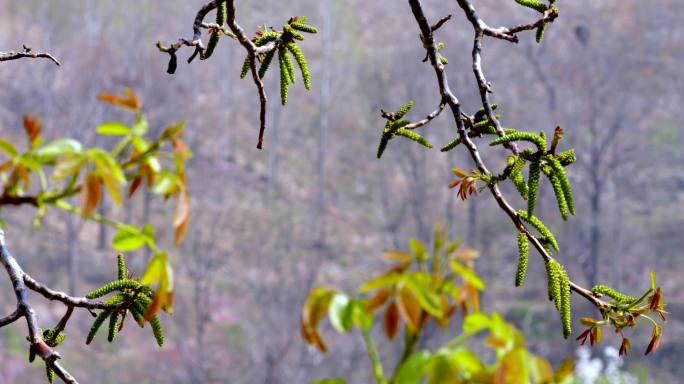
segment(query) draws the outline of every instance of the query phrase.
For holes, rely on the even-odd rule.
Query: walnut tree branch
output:
[[[491,174],[482,159],[477,147],[469,137],[461,116],[460,102],[450,89],[448,80],[444,68],[438,57],[437,48],[430,25],[427,20],[420,0],[409,0],[410,6],[423,37],[423,42],[431,65],[434,69],[438,84],[440,94],[443,101],[447,103],[451,110],[457,129],[462,141],[468,150],[479,171],[484,174]],[[526,235],[529,240],[545,261],[548,262],[553,259],[538,239],[530,233],[517,213],[504,197],[496,184],[489,184],[488,188],[499,206],[509,217],[517,229]],[[484,22],[478,16],[469,0],[458,0],[459,5],[463,8],[468,18],[475,27],[476,31],[476,42],[481,40],[481,34],[487,34]],[[611,306],[593,295],[591,291],[584,288],[573,282],[569,282],[571,290],[583,297],[593,304],[597,309],[602,310]],[[479,55],[474,54],[474,61]],[[488,103],[486,97],[483,103]],[[485,95],[488,90],[486,86]]]
[[[33,52],[31,48],[24,45],[23,48],[24,50],[20,52],[16,52],[12,51],[8,52],[0,52],[0,62],[5,61],[17,60],[23,58],[45,58],[50,60],[58,66],[60,66],[59,62],[52,54],[48,53]]]
[[[227,15],[226,22],[231,31],[236,37],[239,42],[245,49],[249,58],[251,75],[258,91],[260,102],[260,127],[257,148],[261,149],[263,145],[263,140],[266,123],[266,107],[268,99],[266,93],[263,83],[260,77],[256,66],[258,49],[254,43],[246,36],[242,27],[236,22],[236,12],[234,0],[227,0]],[[259,48],[267,49],[265,46]]]
[[[29,290],[33,290],[49,300],[59,301],[67,306],[65,314],[53,331],[53,338],[57,336],[65,327],[70,318],[74,308],[84,308],[89,310],[100,309],[123,309],[130,305],[131,301],[126,301],[113,305],[107,304],[102,300],[92,300],[82,297],[73,297],[59,291],[54,290],[40,283],[25,273],[17,261],[11,254],[6,244],[4,231],[0,230],[0,262],[8,274],[14,290],[17,302],[16,310],[11,314],[0,319],[0,327],[8,325],[23,317],[26,321],[28,330],[28,339],[31,351],[43,359],[48,366],[54,371],[56,375],[66,383],[78,383],[57,361],[61,358],[60,354],[50,347],[51,340],[43,340],[35,312],[28,300]]]

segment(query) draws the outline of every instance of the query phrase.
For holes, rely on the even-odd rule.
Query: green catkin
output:
[[[128,279],[122,279],[124,280],[119,280],[109,283],[102,287],[93,291],[89,292],[85,297],[89,299],[93,299],[101,297],[115,291],[118,291],[126,289],[136,289],[140,287],[140,283],[136,281]]]
[[[308,90],[310,90],[311,86],[310,72],[309,71],[307,61],[299,47],[295,43],[291,42],[286,45],[287,48],[292,54],[299,66],[301,71],[305,87]]]
[[[461,143],[461,139],[460,137],[456,137],[455,139],[450,142],[440,149],[441,152],[447,152],[459,145]]]
[[[413,107],[414,103],[413,101],[409,101],[408,103],[403,106],[398,110],[394,113],[394,118],[398,120],[403,118],[411,109]]]
[[[440,63],[444,65],[448,65],[449,63],[448,59],[445,57],[441,55],[439,55],[439,59]]]
[[[137,302],[130,308],[130,312],[133,318],[137,324],[141,327],[143,326],[144,322],[143,315],[144,317],[144,310],[141,304],[139,309],[137,305],[139,303]]]
[[[554,260],[550,260],[552,261],[547,262],[547,287],[548,291],[549,299],[553,301],[556,309],[560,311],[561,305],[562,285],[562,276],[561,267],[559,263]]]
[[[211,34],[206,49],[200,54],[200,59],[204,60],[210,58],[216,48],[221,36],[221,31],[216,31]],[[226,17],[226,6],[225,2],[221,2],[217,9],[216,18],[216,24],[223,27]]]
[[[290,25],[287,24],[283,26],[283,33],[291,35],[293,38],[297,40],[302,41],[304,40],[304,36],[292,28]]]
[[[157,343],[160,347],[162,347],[164,342],[164,337],[163,328],[159,319],[157,315],[154,315],[150,320],[150,325],[152,329],[153,334]]]
[[[287,67],[284,58],[286,54],[285,50],[280,47],[278,57],[279,55],[280,73],[280,89],[281,101],[282,105],[286,105],[288,98],[289,76]]]
[[[250,70],[251,68],[251,61],[249,55],[245,58],[240,74],[240,78],[243,79],[244,79]]]
[[[564,221],[568,219],[568,206],[565,197],[564,192],[559,179],[556,173],[551,170],[544,169],[545,174],[547,175],[552,186],[554,191],[559,210]]]
[[[265,45],[270,42],[275,41],[279,36],[279,34],[275,32],[267,32],[255,40],[254,44],[258,47]]]
[[[422,136],[412,131],[405,129],[401,128],[396,131],[397,135],[405,137],[422,145],[428,148],[432,148],[434,146],[429,142]]]
[[[556,157],[561,163],[564,166],[572,165],[575,162],[576,158],[575,154],[574,149],[569,149],[556,155]]]
[[[384,133],[381,137],[381,138],[377,153],[377,158],[380,159],[386,148],[390,138],[388,134]]]
[[[477,123],[485,119],[486,117],[486,112],[485,107],[481,108],[477,111],[476,112],[473,118],[476,124]],[[490,106],[492,110],[496,110],[499,106],[496,104],[491,104]]]
[[[544,36],[545,31],[547,26],[547,23],[543,23],[543,24],[539,26],[536,30],[535,41],[539,44],[540,44]]]
[[[539,187],[539,182],[541,170],[541,160],[539,157],[535,157],[535,159],[530,163],[529,170],[527,188],[528,186],[527,201],[527,210],[528,216],[532,217],[536,203]]]
[[[164,331],[158,316],[154,315],[149,321],[154,337],[157,343],[160,347],[163,346],[164,340]],[[134,304],[132,312],[137,312],[140,318],[142,319],[147,307],[151,304],[151,301],[147,298],[143,296],[138,299]],[[139,324],[143,324],[141,321]]]
[[[300,31],[314,34],[318,32],[317,28],[316,28],[312,26],[308,25],[301,21],[294,21],[296,22],[291,22],[289,25],[294,29]]]
[[[537,11],[541,13],[544,13],[548,8],[548,6],[542,2],[537,0],[515,0],[516,2],[517,3],[521,5],[532,9]]]
[[[566,340],[569,337],[572,331],[571,298],[571,294],[570,283],[568,275],[563,266],[559,264],[559,267],[561,275],[560,283],[561,293],[561,301],[560,305],[561,321],[563,329],[563,335]]]
[[[294,65],[288,53],[283,48],[283,53],[282,53],[286,68],[287,68],[288,80],[290,84],[294,84],[295,82],[295,70]],[[279,54],[280,56],[280,52],[279,50]]]
[[[127,270],[124,255],[122,254],[118,254],[117,259],[118,274],[118,278],[119,280],[123,280],[127,278]]]
[[[516,132],[496,139],[489,144],[492,146],[507,143],[515,141],[527,141],[532,143],[536,145],[539,151],[545,152],[547,148],[546,145],[546,141],[539,135],[533,133],[527,132]]]
[[[603,285],[596,285],[591,290],[594,295],[599,296],[607,296],[618,302],[623,303],[628,303],[632,302],[636,300],[636,298],[623,294],[607,286]]]
[[[518,216],[523,220],[533,226],[552,247],[558,252],[560,251],[559,246],[555,238],[551,232],[537,217],[529,215],[527,211],[521,210],[518,212]]]
[[[389,130],[388,128],[387,132],[393,131],[396,135],[398,129],[408,125],[410,124],[410,121],[406,120],[397,120],[399,121],[394,121],[390,123]]]
[[[556,158],[552,156],[548,156],[547,160],[558,180],[563,193],[564,198],[567,204],[568,209],[570,214],[574,215],[575,211],[574,200],[572,194],[572,189],[569,180],[565,171],[560,161]]]
[[[275,54],[275,49],[272,49],[265,54],[263,59],[258,70],[258,73],[260,78],[264,78],[264,77],[266,73],[269,68]]]
[[[511,181],[513,182],[516,188],[523,199],[528,199],[528,186],[525,182],[522,173],[522,171],[527,161],[522,157],[518,156],[515,160],[510,176]]]
[[[518,261],[515,280],[515,286],[520,286],[523,284],[526,274],[528,263],[529,248],[529,244],[525,233],[521,232],[518,235],[518,251],[519,249]]]
[[[108,335],[107,339],[110,343],[113,342],[117,335],[118,331],[118,312],[112,312],[109,318],[109,322]]]
[[[103,310],[96,318],[93,323],[89,332],[86,339],[86,344],[90,344],[100,328],[104,321],[110,316],[112,311],[108,310]]]
[[[48,382],[51,384],[54,382],[55,374],[54,370],[46,363],[46,374]]]

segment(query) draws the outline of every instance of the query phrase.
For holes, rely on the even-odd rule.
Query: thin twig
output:
[[[58,66],[60,66],[60,62],[51,54],[46,52],[43,53],[39,52],[33,52],[31,48],[24,45],[23,48],[24,50],[21,52],[16,52],[12,51],[8,52],[0,52],[0,62],[5,61],[15,60],[23,58],[46,58],[50,60]]]

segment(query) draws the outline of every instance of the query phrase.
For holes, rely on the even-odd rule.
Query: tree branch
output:
[[[420,0],[408,0],[420,30],[424,37],[424,43],[430,63],[434,69],[442,99],[450,107],[457,129],[462,141],[468,150],[479,171],[484,174],[491,174],[481,158],[477,147],[468,136],[462,120],[459,101],[450,89],[444,66],[438,59],[437,50],[431,27],[426,18]],[[480,57],[482,35],[493,35],[493,30],[486,32],[489,27],[478,16],[469,0],[457,0],[459,4],[474,27],[476,32],[475,41],[475,46],[473,50],[473,66],[481,93],[483,104],[491,121],[495,122],[498,134],[505,135],[498,122],[493,115],[487,94],[491,92],[489,84],[487,83],[481,70]],[[496,184],[490,184],[488,188],[501,209],[507,214],[517,229],[526,235],[529,240],[545,261],[548,262],[553,259],[538,239],[531,234],[513,208],[504,197]],[[572,290],[592,303],[597,309],[603,310],[611,306],[593,295],[591,291],[584,288],[573,282],[569,282]]]
[[[56,375],[66,383],[77,384],[77,381],[62,367],[55,361],[62,357],[48,345],[41,337],[35,313],[28,301],[28,290],[24,281],[25,273],[10,253],[5,244],[4,232],[0,230],[0,262],[5,268],[9,276],[14,289],[17,302],[17,308],[7,321],[0,322],[0,326],[5,325],[17,320],[23,316],[26,320],[28,331],[28,339],[31,345],[31,349],[54,371]]]
[[[50,60],[58,66],[60,66],[59,62],[54,56],[47,52],[43,53],[37,52],[33,52],[31,48],[23,44],[23,52],[16,52],[12,51],[8,52],[0,52],[0,62],[4,61],[8,61],[15,60],[23,58],[46,58]]]
[[[236,20],[236,12],[234,0],[227,0],[227,17],[226,22],[232,32],[236,37],[241,45],[246,49],[250,62],[250,68],[253,80],[257,87],[260,101],[260,128],[257,148],[261,149],[263,145],[263,139],[266,123],[266,106],[268,101],[265,89],[256,67],[258,50],[255,44],[247,38],[242,27],[240,27]],[[272,49],[275,45],[269,49],[268,47],[261,47],[263,52]]]

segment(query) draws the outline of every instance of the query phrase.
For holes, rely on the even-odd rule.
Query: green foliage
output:
[[[127,289],[133,290],[140,287],[140,283],[134,280],[124,279],[111,282],[99,288],[88,293],[85,297],[89,299],[93,299],[101,297],[115,291],[121,291]]]
[[[207,59],[211,57],[217,46],[222,32],[219,30],[212,30],[210,33],[210,37],[205,50],[201,53],[200,57],[202,60]],[[225,23],[226,17],[226,2],[221,2],[217,8],[216,13],[216,24],[221,27]]]
[[[522,334],[497,313],[487,314],[479,311],[478,292],[486,286],[473,270],[473,263],[478,253],[470,249],[459,249],[459,242],[449,242],[441,226],[436,226],[432,251],[416,238],[409,241],[410,253],[398,251],[386,253],[384,258],[395,263],[386,271],[359,286],[359,296],[353,297],[329,288],[317,287],[310,292],[302,310],[302,334],[306,342],[316,346],[324,353],[327,349],[317,329],[321,320],[327,315],[334,329],[344,334],[357,327],[361,332],[368,350],[374,378],[377,383],[413,384],[418,383],[474,382],[483,383],[510,382],[562,382],[571,376],[573,370],[564,368],[555,373],[548,362],[530,353],[525,347]],[[432,350],[415,350],[430,319],[444,329],[449,329],[450,320],[458,311],[462,311],[463,321],[461,333],[447,343]],[[391,377],[386,377],[381,358],[369,331],[375,324],[375,316],[389,342],[403,343],[403,356],[397,363]],[[465,346],[466,341],[481,333],[486,333],[485,346],[494,350],[494,360],[485,360]],[[395,338],[403,324],[404,338]],[[316,383],[345,382],[337,378],[333,381],[320,380]]]
[[[572,320],[571,313],[570,289],[569,278],[565,269],[561,264],[551,258],[546,262],[547,280],[549,299],[553,301],[557,309],[561,315],[561,321],[563,328],[563,334],[566,339],[571,333],[571,324]]]
[[[117,262],[118,278],[119,280],[123,280],[127,278],[127,269],[124,255],[120,252],[117,256]]]
[[[400,128],[396,131],[396,135],[403,136],[428,148],[432,148],[433,146],[432,144],[428,142],[425,138],[418,134],[412,131],[405,129]]]
[[[257,56],[257,58],[260,62],[258,73],[259,77],[263,78],[267,72],[274,57],[277,51],[278,56],[280,75],[279,79],[281,102],[283,106],[287,103],[289,91],[289,85],[294,84],[295,80],[295,74],[294,65],[290,56],[292,55],[300,68],[302,75],[305,88],[310,91],[311,85],[311,79],[307,61],[303,53],[294,41],[304,41],[304,36],[299,32],[312,33],[317,33],[317,29],[305,23],[306,18],[302,17],[296,17],[290,19],[283,27],[281,31],[263,30],[257,32],[257,36],[254,41],[255,47],[263,47],[272,42],[272,44],[265,53]],[[243,63],[240,78],[244,78],[250,70],[252,64],[248,54]]]
[[[429,141],[419,134],[409,129],[403,128],[410,124],[410,121],[401,119],[413,108],[413,102],[411,101],[398,109],[395,113],[386,113],[387,120],[380,141],[376,157],[380,159],[385,150],[389,141],[397,136],[405,137],[428,148],[432,148],[433,146]]]
[[[109,318],[109,322],[108,335],[107,339],[110,343],[113,342],[118,332],[118,326],[117,322],[118,318],[118,312],[112,312]]]
[[[86,344],[90,344],[106,319],[109,319],[108,334],[107,339],[111,344],[119,333],[123,328],[126,315],[129,311],[134,319],[140,326],[144,326],[145,321],[149,321],[153,334],[158,345],[162,346],[164,341],[163,328],[156,313],[157,309],[166,305],[170,309],[169,297],[163,296],[169,294],[168,286],[169,282],[165,282],[168,277],[149,276],[159,273],[160,269],[167,270],[169,266],[164,264],[164,255],[156,254],[151,260],[151,264],[139,281],[127,278],[128,272],[122,254],[117,257],[118,280],[109,283],[85,296],[90,299],[101,297],[109,293],[118,292],[103,303],[108,308],[101,311],[96,317],[86,339]],[[152,280],[162,282],[155,293],[146,286]]]
[[[515,0],[518,4],[522,5],[531,9],[535,10],[540,13],[544,13],[548,8],[548,6],[544,3],[540,1],[536,0]]]
[[[460,144],[462,140],[460,137],[457,137],[450,142],[440,149],[441,152],[447,152],[454,148]]]
[[[240,76],[238,76],[242,79],[244,79],[249,72],[250,71],[252,62],[249,56],[246,56],[244,60],[241,69]]]
[[[397,110],[394,114],[394,119],[397,120],[401,120],[412,108],[414,104],[414,102],[413,101],[409,101],[409,102]]]
[[[538,156],[534,156],[533,160],[530,162],[528,178],[527,189],[527,216],[532,217],[536,203],[537,198],[539,189],[539,183],[542,165],[541,162],[541,158]]]
[[[294,42],[286,43],[286,48],[290,51],[298,65],[301,71],[305,87],[308,90],[310,90],[311,86],[310,72],[309,72],[307,60],[300,49]]]
[[[521,286],[523,283],[526,275],[528,263],[529,247],[528,240],[525,233],[521,232],[518,235],[518,262],[516,272],[515,282],[515,286]]]
[[[288,95],[288,90],[290,79],[290,72],[287,65],[286,61],[287,54],[284,48],[279,48],[279,52],[280,76],[280,88],[281,102],[283,106],[287,103]]]
[[[522,156],[518,156],[513,158],[513,163],[511,171],[509,177],[514,184],[519,193],[523,199],[527,199],[529,191],[527,183],[525,183],[522,172],[526,164],[526,160]]]
[[[267,70],[268,70],[273,58],[275,55],[275,50],[270,51],[264,55],[264,59],[261,62],[260,66],[258,70],[259,77],[262,78],[264,77]]]
[[[575,213],[574,198],[573,200],[571,185],[568,178],[564,168],[560,160],[552,155],[549,155],[544,158],[552,168],[551,174],[556,178],[562,192],[563,197],[567,205],[570,214],[574,215]],[[574,151],[573,156],[574,158]],[[553,185],[553,179],[552,182]]]
[[[518,215],[521,219],[530,224],[539,232],[543,239],[549,242],[556,251],[559,252],[560,248],[558,243],[552,233],[537,217],[529,215],[527,211],[519,210]]]
[[[597,296],[607,296],[616,301],[620,303],[628,304],[637,300],[636,298],[626,295],[615,290],[607,286],[603,285],[597,285],[592,288],[592,293]]]
[[[46,374],[48,382],[51,384],[54,382],[55,374],[53,369],[47,364],[46,365]]]
[[[86,340],[86,344],[90,344],[94,338],[101,326],[107,318],[111,315],[112,311],[108,310],[102,310],[97,316],[94,321],[87,336]]]
[[[536,31],[535,37],[535,41],[539,44],[542,40],[544,36],[545,31],[547,27],[547,25],[548,24],[544,23],[538,27]]]
[[[546,140],[540,136],[540,135],[528,132],[516,132],[497,138],[489,144],[492,146],[519,141],[527,141],[535,144],[540,152],[545,152],[547,148]]]

